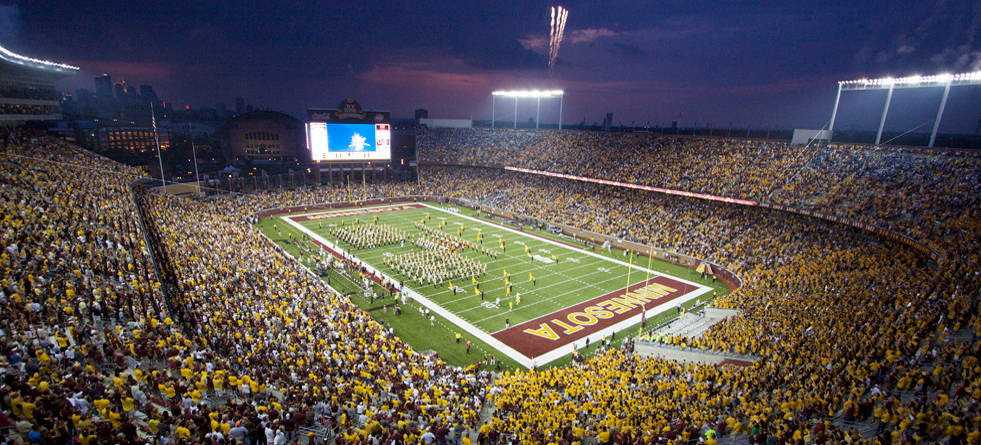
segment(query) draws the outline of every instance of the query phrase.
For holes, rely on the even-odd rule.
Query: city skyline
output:
[[[426,108],[435,117],[489,119],[492,90],[506,88],[561,88],[566,90],[565,124],[594,124],[613,111],[617,125],[661,124],[770,127],[819,127],[829,119],[837,80],[890,75],[928,74],[981,70],[981,7],[972,2],[891,2],[889,6],[856,4],[827,8],[812,2],[741,4],[698,2],[655,5],[615,2],[598,5],[582,2],[563,4],[570,12],[564,42],[551,76],[547,68],[548,2],[531,1],[460,9],[450,2],[405,5],[386,1],[352,5],[303,3],[289,7],[276,4],[237,9],[220,3],[135,5],[123,2],[83,2],[68,4],[13,3],[0,7],[0,35],[6,47],[24,54],[81,66],[80,74],[59,83],[60,90],[93,89],[92,78],[105,72],[138,85],[152,84],[160,97],[177,106],[210,107],[245,96],[252,104],[301,116],[305,108],[331,106],[350,96],[370,108],[390,110],[396,118],[411,117],[415,108]],[[941,88],[897,92],[886,129],[914,128],[935,115]],[[844,95],[836,128],[868,130],[876,128],[885,92],[864,92]],[[966,87],[951,93],[941,132],[973,132],[980,117],[981,87]],[[519,108],[519,122],[536,115],[534,102]],[[557,114],[543,101],[543,124]],[[497,119],[511,119],[512,109],[499,109]]]

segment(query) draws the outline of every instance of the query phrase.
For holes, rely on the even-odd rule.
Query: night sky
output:
[[[257,106],[283,111],[302,118],[307,107],[335,107],[344,97],[353,97],[369,109],[390,110],[395,117],[411,117],[413,108],[429,108],[431,117],[490,118],[490,93],[493,89],[543,87],[566,89],[565,123],[596,122],[611,110],[618,124],[670,123],[728,126],[821,127],[829,119],[837,79],[981,70],[981,1],[951,0],[806,2],[800,1],[579,1],[556,3],[545,1],[297,1],[285,2],[57,1],[37,0],[9,3],[0,8],[0,43],[17,53],[81,66],[81,74],[58,84],[64,90],[93,89],[93,76],[106,72],[133,85],[152,84],[161,97],[176,106],[213,106],[220,101],[233,110],[236,95]],[[896,92],[886,129],[905,130],[933,118],[942,92],[940,88]],[[838,128],[876,129],[885,91],[845,94]],[[942,130],[973,132],[981,113],[981,86],[953,89]],[[563,44],[552,76],[546,68],[548,7],[560,3],[570,11]],[[555,104],[543,103],[543,123],[556,121]],[[514,105],[499,103],[498,119],[511,119]],[[533,102],[518,111],[522,122],[535,115]]]

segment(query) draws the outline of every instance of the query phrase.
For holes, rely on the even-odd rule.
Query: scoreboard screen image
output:
[[[334,161],[341,162],[364,161],[391,161],[391,128],[389,123],[361,124],[352,124],[317,122],[308,122],[306,126],[307,146],[314,161]]]

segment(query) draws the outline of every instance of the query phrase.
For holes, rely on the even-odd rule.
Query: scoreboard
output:
[[[352,99],[345,99],[337,109],[308,109],[309,121],[305,125],[307,148],[310,152],[311,159],[315,161],[340,162],[391,161],[392,129],[388,112],[363,111],[357,102]]]
[[[369,124],[349,124],[318,122],[306,123],[307,145],[311,153],[311,158],[315,161],[387,161],[391,159],[391,127],[389,123]]]

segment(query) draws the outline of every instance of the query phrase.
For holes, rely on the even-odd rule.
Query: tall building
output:
[[[95,95],[100,98],[112,98],[113,94],[113,86],[111,77],[107,72],[102,75],[94,78],[95,86]]]
[[[152,86],[143,84],[139,86],[139,92],[140,96],[144,101],[153,102],[158,102],[158,98]]]
[[[113,95],[117,100],[122,99],[126,97],[127,89],[126,85],[125,80],[121,80],[113,85]]]
[[[0,126],[21,125],[29,121],[48,121],[61,119],[59,96],[54,87],[55,81],[77,73],[78,67],[26,57],[0,47]]]
[[[603,121],[602,127],[604,131],[609,131],[613,125],[613,114],[612,112],[608,112],[605,117]]]
[[[418,121],[419,119],[428,118],[428,111],[427,109],[423,109],[419,108],[421,109],[416,109],[414,113],[414,119]]]

